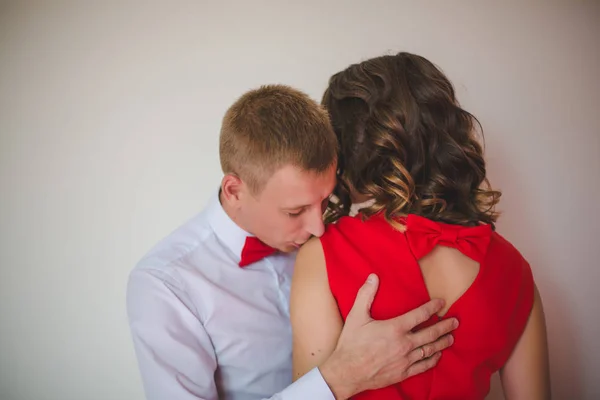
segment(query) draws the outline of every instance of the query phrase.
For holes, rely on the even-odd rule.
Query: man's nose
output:
[[[312,235],[316,237],[322,236],[325,230],[322,214],[318,212],[314,212],[310,214],[310,219],[308,222],[306,231]]]

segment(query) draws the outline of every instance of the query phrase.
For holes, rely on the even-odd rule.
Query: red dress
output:
[[[489,391],[491,375],[506,363],[525,327],[533,305],[534,291],[533,277],[527,261],[511,244],[487,225],[468,227],[438,223],[412,214],[404,219],[407,229],[404,233],[393,228],[382,216],[376,215],[363,222],[360,217],[345,217],[330,226],[321,238],[330,287],[344,320],[352,307],[357,292],[371,272],[377,273],[380,279],[380,286],[371,310],[373,319],[386,319],[401,315],[421,305],[430,299],[421,271],[418,260],[438,245],[454,247],[480,263],[480,269],[473,283],[459,299],[453,303],[443,318],[457,317],[461,325],[453,332],[454,344],[444,351],[436,367],[390,387],[361,393],[353,399],[462,399],[484,399]],[[435,316],[423,326],[436,322],[440,318]]]

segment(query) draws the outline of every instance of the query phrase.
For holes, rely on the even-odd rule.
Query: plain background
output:
[[[421,54],[440,66],[455,84],[462,104],[480,119],[486,136],[486,152],[491,183],[503,191],[499,229],[530,260],[546,309],[552,365],[552,382],[555,399],[592,399],[600,397],[598,295],[600,247],[597,203],[600,198],[600,43],[600,3],[593,1],[533,2],[447,1],[304,1],[294,5],[273,1],[124,2],[118,1],[0,1],[0,400],[143,399],[143,393],[126,320],[125,289],[129,271],[152,245],[201,209],[221,179],[217,148],[219,125],[224,111],[242,92],[268,82],[294,85],[319,100],[330,75],[362,59],[403,50]],[[491,398],[501,397],[496,380]]]

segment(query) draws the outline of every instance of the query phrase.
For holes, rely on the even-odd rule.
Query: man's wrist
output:
[[[344,378],[343,368],[343,363],[338,362],[334,353],[318,368],[324,380],[332,392],[336,400],[345,400],[356,394],[358,392],[351,382]]]

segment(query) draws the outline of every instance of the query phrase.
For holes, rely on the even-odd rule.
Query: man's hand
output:
[[[441,355],[440,351],[453,344],[453,337],[448,333],[458,327],[458,321],[454,319],[443,320],[434,325],[414,333],[410,331],[421,323],[426,321],[443,307],[444,300],[434,299],[418,308],[401,316],[386,321],[376,321],[371,318],[370,309],[378,287],[378,279],[373,273],[359,291],[352,309],[348,315],[335,351],[319,368],[321,373],[337,399],[346,399],[362,391],[376,389],[388,386],[425,371],[435,366]]]

